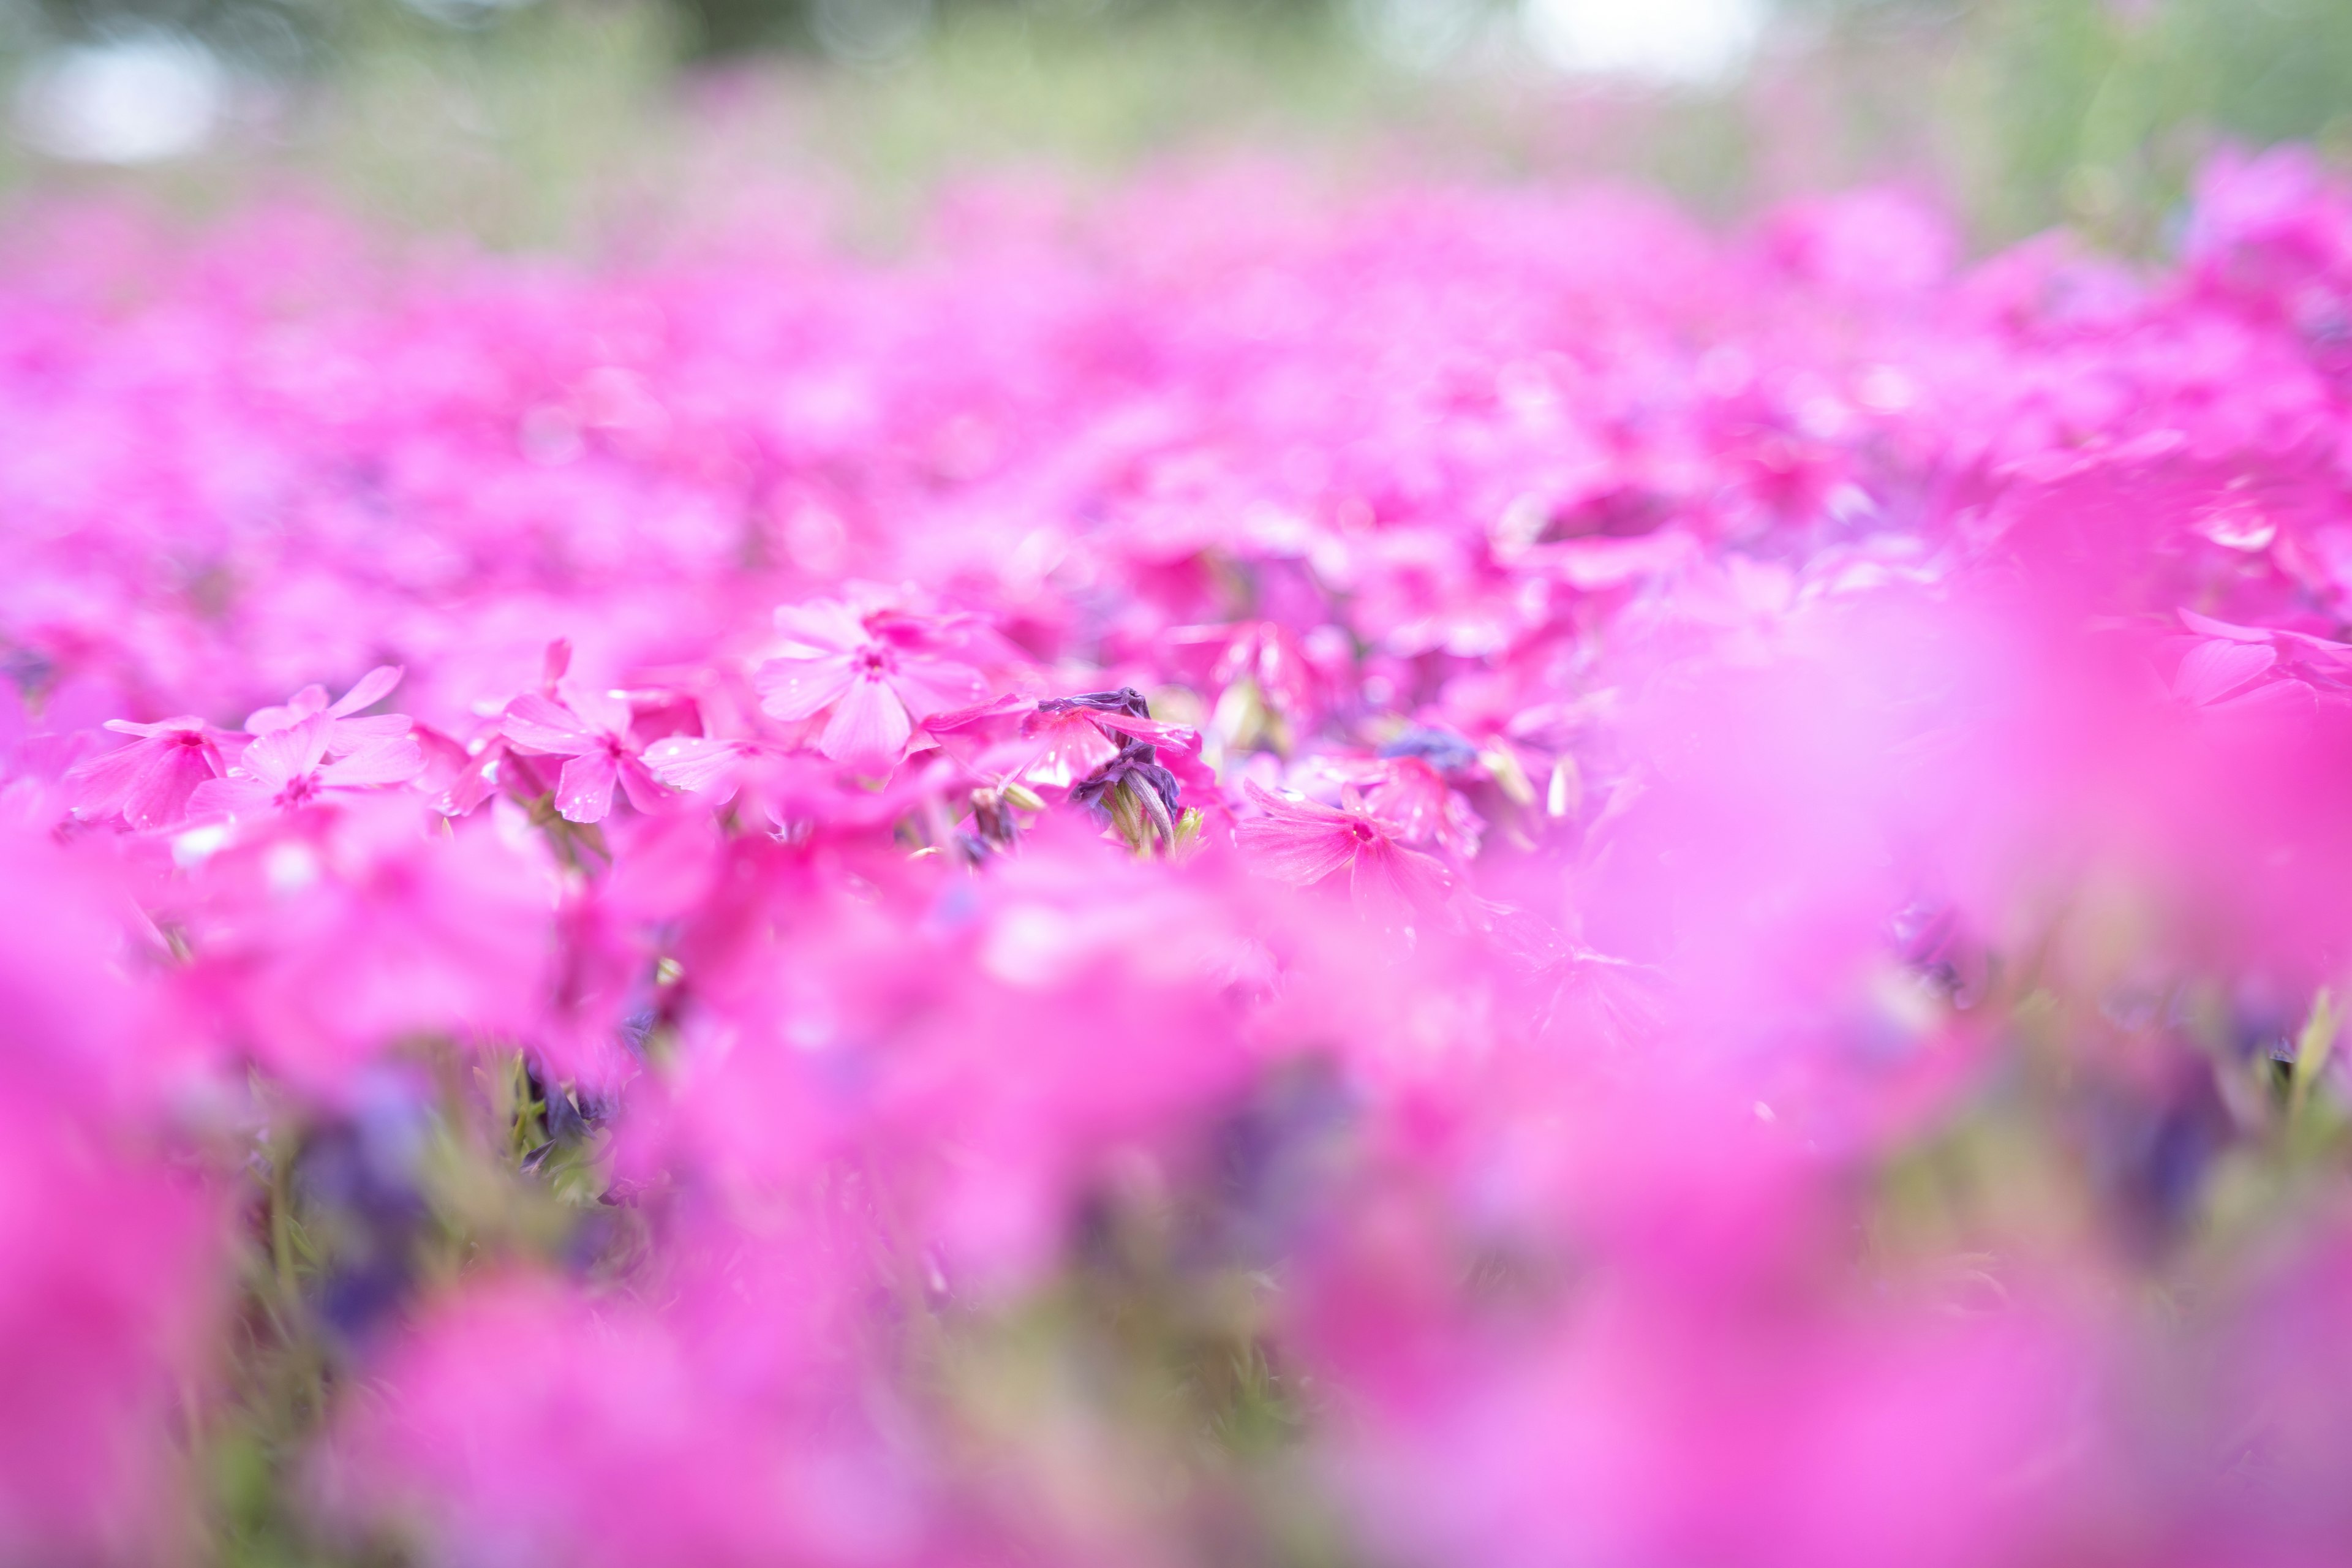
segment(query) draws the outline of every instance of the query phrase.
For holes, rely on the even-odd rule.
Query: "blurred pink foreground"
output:
[[[1933,213],[1889,194],[1818,203],[1725,240],[1634,198],[1417,192],[1331,206],[1245,177],[1147,188],[1095,209],[974,197],[889,266],[766,237],[601,269],[388,254],[317,219],[257,216],[191,245],[102,212],[19,224],[0,274],[0,1561],[173,1561],[262,1539],[465,1564],[2161,1565],[2320,1565],[2352,1553],[2352,1081],[2334,1047],[2352,931],[2352,200],[2289,153],[2211,170],[2172,264],[2136,272],[2049,238],[1969,267]]]

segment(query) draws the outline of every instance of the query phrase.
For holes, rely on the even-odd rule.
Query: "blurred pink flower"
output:
[[[1441,860],[1402,844],[1403,829],[1367,809],[1351,787],[1344,792],[1340,807],[1275,796],[1251,782],[1244,792],[1263,815],[1239,822],[1234,837],[1262,873],[1304,888],[1343,869],[1348,871],[1351,896],[1360,910],[1391,924],[1444,902],[1453,879]]]
[[[774,617],[786,651],[759,667],[756,678],[765,712],[792,723],[825,717],[815,745],[826,756],[867,772],[885,773],[904,755],[916,721],[981,701],[987,690],[978,672],[911,646],[877,636],[849,605],[838,601],[820,600],[777,609]]]
[[[181,717],[150,724],[108,720],[106,729],[139,737],[132,744],[87,759],[72,767],[66,775],[77,816],[100,821],[120,815],[133,829],[152,829],[174,825],[187,816],[191,796],[204,784],[227,773],[223,748],[243,737],[215,730],[196,717]]]

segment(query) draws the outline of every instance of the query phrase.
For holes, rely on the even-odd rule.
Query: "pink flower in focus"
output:
[[[916,721],[979,702],[987,693],[978,672],[877,635],[870,617],[862,620],[841,601],[823,600],[776,610],[776,625],[787,640],[787,652],[762,664],[756,674],[763,711],[788,722],[826,718],[815,745],[826,756],[863,771],[886,772],[904,756]]]
[[[321,711],[284,729],[261,735],[247,747],[226,776],[204,782],[189,796],[188,814],[199,817],[251,817],[272,809],[289,813],[318,802],[326,791],[367,789],[406,783],[424,771],[424,758],[415,742],[405,735],[376,742],[337,761],[326,761],[337,720]]]
[[[533,692],[512,700],[504,710],[503,730],[509,741],[526,752],[566,756],[555,790],[556,809],[567,821],[598,823],[609,814],[616,777],[636,809],[649,813],[661,809],[664,791],[644,761],[642,746],[634,739],[632,712],[625,700],[607,693],[574,688],[562,700]]]
[[[1340,808],[1276,797],[1252,783],[1244,785],[1247,795],[1265,815],[1238,824],[1234,836],[1264,874],[1302,887],[1317,883],[1343,868],[1349,870],[1350,891],[1359,910],[1391,924],[1415,910],[1442,903],[1451,890],[1451,877],[1444,864],[1433,857],[1404,846],[1401,828],[1367,810],[1352,788],[1344,792]]]
[[[321,712],[331,721],[326,750],[329,756],[341,757],[379,742],[402,739],[411,734],[412,721],[404,713],[354,717],[387,696],[399,683],[404,671],[398,666],[381,666],[369,671],[341,698],[329,704],[324,687],[314,684],[297,691],[284,706],[260,708],[246,719],[246,730],[257,737],[291,728]]]

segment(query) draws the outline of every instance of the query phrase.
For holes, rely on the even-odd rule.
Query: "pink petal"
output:
[[[327,709],[329,715],[339,718],[358,713],[384,698],[400,683],[404,674],[403,667],[383,665],[368,672],[342,697]]]
[[[508,752],[504,738],[494,738],[476,754],[467,757],[453,741],[436,735],[432,750],[444,752],[452,770],[447,785],[433,801],[434,809],[446,816],[463,816],[477,808],[492,790],[492,771]],[[419,731],[420,742],[429,731]]]
[[[1295,799],[1275,795],[1251,781],[1244,781],[1244,795],[1272,819],[1295,824],[1345,827],[1355,820],[1349,813],[1311,800]]]
[[[2315,700],[2316,691],[2308,682],[2289,679],[2267,683],[2216,703],[2207,704],[2206,712],[2218,715],[2251,716],[2270,713],[2284,714],[2308,710]]]
[[[782,658],[765,661],[755,673],[754,681],[761,694],[761,709],[770,715],[786,722],[808,719],[838,701],[858,679],[847,655],[808,658]]]
[[[207,748],[166,743],[158,744],[131,781],[120,807],[125,819],[134,829],[148,830],[171,826],[185,816],[192,793],[215,777],[215,760]]]
[[[574,823],[601,822],[610,812],[616,769],[614,760],[609,752],[601,750],[571,758],[562,767],[555,794],[555,802],[559,815]]]
[[[73,810],[86,818],[104,818],[116,815],[150,773],[163,764],[163,747],[143,741],[86,759],[71,767],[65,776],[67,784],[76,786]]]
[[[1315,884],[1355,859],[1361,841],[1355,837],[1352,820],[1334,812],[1329,821],[1271,815],[1241,822],[1234,829],[1235,842],[1252,857],[1254,870],[1298,886]],[[1252,785],[1244,786],[1263,805],[1283,805]]]
[[[730,783],[746,752],[747,742],[709,737],[675,736],[656,741],[646,748],[642,757],[653,778],[663,784],[696,793],[704,793]]]
[[[846,654],[870,640],[862,623],[846,606],[836,601],[818,600],[797,605],[780,606],[774,613],[774,622],[780,635],[793,647],[818,654]]]
[[[634,718],[633,711],[625,700],[611,692],[590,688],[566,687],[565,701],[591,733],[601,736],[607,734],[621,736],[628,732]]]
[[[324,687],[313,683],[299,691],[283,706],[264,707],[247,717],[244,728],[256,735],[273,732],[289,728],[327,708],[327,694]]]
[[[1444,863],[1432,856],[1384,839],[1367,847],[1359,854],[1350,889],[1360,896],[1368,881],[1381,885],[1376,897],[1385,900],[1391,894],[1413,909],[1427,909],[1443,902],[1451,892],[1452,877]]]
[[[1324,830],[1307,836],[1289,826],[1259,819],[1236,826],[1235,840],[1252,858],[1252,869],[1299,887],[1310,885],[1349,864],[1357,856],[1356,841],[1349,835]]]
[[[916,718],[955,710],[984,700],[987,685],[977,672],[962,666],[901,654],[898,668],[887,679],[902,703]]]
[[[519,745],[536,752],[575,756],[599,747],[601,742],[569,709],[543,695],[530,693],[515,698],[508,704],[501,720],[503,733]]]
[[[666,792],[651,773],[646,763],[636,757],[625,756],[619,759],[617,766],[619,780],[631,804],[639,811],[650,815],[660,811],[676,798]]]
[[[345,787],[389,784],[409,782],[424,771],[425,759],[421,749],[413,739],[404,737],[363,749],[320,770],[321,783]]]
[[[1088,717],[1102,726],[1154,745],[1189,752],[1197,751],[1200,743],[1199,732],[1192,728],[1117,713],[1089,712]]]
[[[2242,643],[2268,643],[2273,635],[2268,630],[2223,621],[2181,607],[2175,614],[2185,626],[2206,637]]]
[[[268,785],[272,795],[296,777],[318,768],[323,755],[331,721],[317,714],[292,727],[263,734],[246,749],[239,760],[240,769]]]
[[[406,714],[385,714],[336,720],[329,731],[328,754],[339,756],[404,737],[412,732],[415,721]]]
[[[195,786],[186,801],[186,815],[196,820],[215,820],[224,817],[251,817],[269,811],[276,793],[271,786],[249,776],[207,779]]]
[[[828,757],[851,766],[879,771],[896,764],[913,729],[907,710],[894,691],[880,679],[862,679],[854,680],[832,713],[818,742],[818,749]]]
[[[2277,661],[2276,650],[2267,645],[2217,640],[2201,643],[2184,658],[2172,684],[2175,694],[2185,701],[2200,706],[2213,703],[2230,695],[2270,668]]]

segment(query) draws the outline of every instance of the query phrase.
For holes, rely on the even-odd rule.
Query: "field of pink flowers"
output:
[[[1883,191],[1807,204],[1727,237],[1630,195],[1417,189],[1315,197],[1265,172],[1150,182],[1089,205],[975,191],[887,263],[765,229],[597,266],[401,249],[310,215],[259,210],[190,238],[112,210],[56,208],[11,227],[0,267],[0,1562],[1310,1568],[2317,1568],[2352,1548],[2352,1083],[2336,1047],[2352,921],[2352,195],[2284,152],[2212,166],[2168,263],[2131,268],[2053,237],[1972,263],[1932,209]]]

